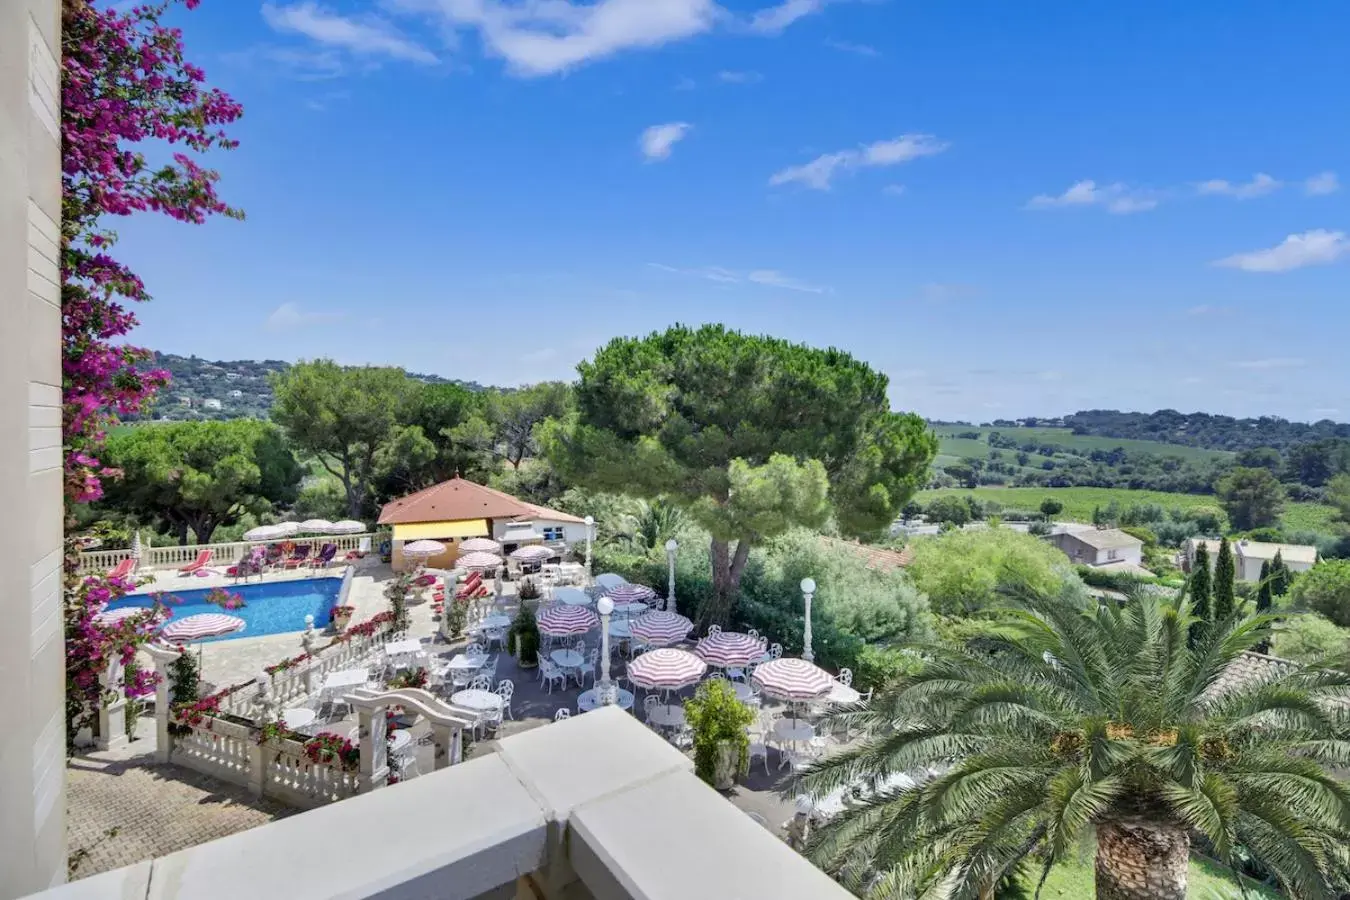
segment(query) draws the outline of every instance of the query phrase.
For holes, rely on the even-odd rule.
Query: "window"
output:
[[[1119,554],[1118,550],[1114,549],[1109,549],[1107,555],[1108,560],[1115,560],[1119,559]]]
[[[542,528],[543,539],[546,541],[561,541],[565,540],[564,528],[560,526],[553,526]]]

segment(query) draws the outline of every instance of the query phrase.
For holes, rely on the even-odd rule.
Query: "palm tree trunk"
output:
[[[1095,868],[1096,897],[1100,900],[1186,900],[1189,857],[1189,836],[1184,829],[1170,824],[1140,821],[1120,821],[1100,824],[1097,828],[1097,850]]]

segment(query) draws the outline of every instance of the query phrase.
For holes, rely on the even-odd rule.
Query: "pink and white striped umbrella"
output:
[[[710,665],[721,667],[741,667],[759,660],[765,652],[763,642],[749,635],[735,632],[717,632],[699,641],[694,651]]]
[[[557,552],[550,548],[539,545],[528,545],[519,548],[513,551],[509,554],[512,559],[524,561],[534,561],[547,559],[553,556]]]
[[[118,624],[125,620],[134,616],[152,613],[152,609],[145,607],[125,607],[116,609],[103,611],[94,616],[94,622],[99,625],[109,626]]]
[[[466,539],[460,543],[460,549],[462,553],[479,552],[484,552],[498,554],[502,549],[499,543],[490,539],[478,537]]]
[[[793,701],[804,701],[820,699],[828,695],[835,684],[834,679],[828,673],[806,660],[795,658],[780,658],[758,665],[752,676],[752,681],[764,694],[779,699]]]
[[[627,666],[627,676],[632,683],[645,689],[668,690],[678,690],[698,682],[706,671],[707,665],[695,655],[687,651],[671,648],[663,648],[650,651],[637,657]]]
[[[595,613],[583,606],[556,605],[538,615],[538,624],[540,631],[551,635],[564,637],[587,632],[599,625],[599,620]]]
[[[605,591],[605,595],[611,598],[616,604],[623,603],[641,602],[645,603],[656,597],[655,591],[649,587],[637,584],[623,584]]]
[[[650,645],[663,646],[683,640],[694,626],[689,619],[676,613],[664,611],[652,611],[644,614],[632,622],[631,627],[632,635]]]
[[[496,554],[478,551],[460,555],[456,561],[456,566],[470,569],[483,568],[496,568],[502,565],[503,559]]]
[[[212,637],[233,633],[243,629],[246,625],[245,619],[234,616],[212,613],[189,616],[171,621],[159,632],[162,638],[174,642],[189,643]]]

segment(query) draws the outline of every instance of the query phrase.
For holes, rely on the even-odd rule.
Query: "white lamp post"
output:
[[[813,663],[811,611],[812,599],[816,589],[816,584],[812,578],[808,577],[801,581],[800,586],[803,593],[805,610],[804,635],[804,642],[802,659]]]
[[[610,661],[609,626],[614,607],[612,599],[607,596],[602,596],[597,602],[597,611],[600,615],[602,640],[601,661],[601,679],[596,691],[598,701],[601,706],[615,705],[618,700],[617,688],[610,680]]]
[[[585,568],[587,581],[589,582],[591,577],[592,563],[592,539],[594,523],[593,517],[588,515],[584,520],[586,532]]]
[[[678,545],[675,539],[671,538],[666,543],[666,548],[669,570],[668,593],[665,610],[671,612],[676,612],[675,577],[675,564]]]

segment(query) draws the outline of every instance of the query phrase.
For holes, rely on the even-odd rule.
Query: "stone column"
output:
[[[0,737],[0,899],[21,896],[61,883],[66,878],[64,667],[62,592],[62,539],[61,330],[59,254],[61,203],[60,114],[60,3],[56,0],[5,0],[0,3],[0,324],[0,510],[0,612],[6,625],[0,629],[0,659],[5,660],[5,677],[0,680],[0,705],[6,721]]]
[[[389,773],[387,762],[388,745],[386,715],[386,706],[382,705],[374,709],[358,707],[360,751],[360,771],[358,783],[360,792],[366,792],[386,785]]]
[[[179,654],[175,651],[164,648],[148,646],[145,651],[151,656],[158,679],[155,697],[156,739],[156,761],[160,763],[169,763],[172,751],[172,736],[170,732],[171,714],[175,684],[171,672],[172,663],[176,660]]]
[[[127,702],[125,694],[124,669],[119,652],[114,652],[109,659],[106,667],[99,680],[103,699],[99,705],[97,746],[99,750],[115,749],[129,743],[126,734],[126,720]]]
[[[434,721],[430,724],[434,747],[434,769],[438,770],[459,764],[462,760],[462,728],[449,723],[439,723]]]

